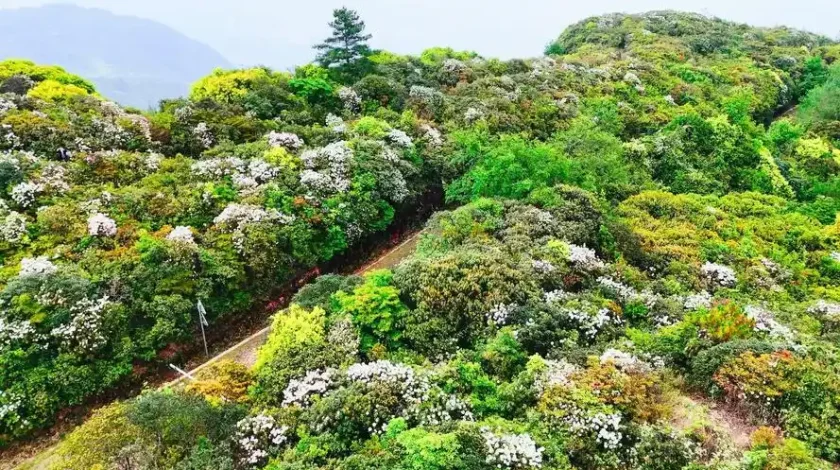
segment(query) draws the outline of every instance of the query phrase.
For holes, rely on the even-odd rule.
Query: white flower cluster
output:
[[[600,277],[596,280],[601,289],[607,293],[612,295],[619,301],[624,303],[633,302],[639,302],[643,303],[648,307],[652,307],[660,297],[648,291],[638,292],[633,288],[615,280],[609,277]]]
[[[16,243],[20,241],[27,232],[27,221],[25,216],[15,211],[10,211],[0,224],[0,238],[8,243]]]
[[[564,308],[563,311],[569,319],[576,323],[585,335],[590,339],[595,338],[600,331],[605,327],[611,324],[621,325],[622,321],[618,316],[613,315],[611,311],[605,308],[601,309],[594,315],[584,311],[580,311],[572,309]]]
[[[767,333],[771,337],[788,341],[792,341],[794,337],[792,330],[786,326],[776,321],[772,313],[761,307],[753,305],[748,305],[744,310],[747,317],[754,321],[754,331]]]
[[[578,435],[583,436],[590,433],[594,433],[596,442],[600,444],[606,449],[614,450],[619,448],[623,436],[622,432],[621,415],[618,413],[599,413],[589,416],[584,415],[583,413],[577,412],[567,416],[566,421],[572,431]]]
[[[70,308],[72,318],[68,324],[54,328],[50,334],[59,341],[63,349],[81,354],[93,352],[107,344],[107,339],[102,329],[104,309],[110,304],[106,296],[96,300],[85,299],[77,303]]]
[[[410,98],[427,106],[436,106],[442,103],[443,99],[443,96],[441,92],[435,89],[428,87],[415,85],[410,88],[409,95]]]
[[[263,414],[242,419],[237,424],[236,442],[242,454],[241,463],[247,467],[255,468],[264,465],[272,454],[276,453],[287,440],[288,427],[278,425],[274,417]]]
[[[199,142],[203,148],[207,149],[211,147],[215,141],[215,139],[207,124],[204,122],[200,122],[193,130],[193,135]]]
[[[20,263],[21,267],[19,274],[20,277],[48,275],[57,272],[57,267],[44,256],[33,258],[23,258]]]
[[[110,237],[116,235],[117,231],[117,225],[115,221],[109,217],[101,213],[97,213],[88,218],[88,231],[89,235],[93,236]]]
[[[556,269],[555,267],[551,262],[543,260],[533,260],[532,265],[533,269],[538,273],[544,274],[548,274],[552,272]]]
[[[231,231],[241,230],[244,226],[262,222],[274,222],[282,224],[292,223],[293,216],[283,214],[275,209],[267,209],[251,204],[229,203],[225,208],[214,220],[214,223],[222,228]]]
[[[280,133],[273,131],[268,134],[268,142],[271,147],[284,147],[289,150],[296,150],[300,148],[304,145],[304,141],[300,137],[293,133],[284,132]]]
[[[410,148],[413,146],[413,142],[411,138],[404,131],[397,129],[391,129],[387,136],[387,140],[391,143],[399,147],[404,148]]]
[[[487,455],[486,462],[499,468],[514,469],[524,469],[541,468],[544,448],[538,447],[529,434],[506,434],[499,436],[486,427],[482,427],[481,433],[485,443]]]
[[[428,124],[421,125],[421,130],[423,131],[423,135],[430,147],[438,147],[442,146],[444,142],[443,137],[440,131]]]
[[[239,158],[233,157],[222,157],[203,160],[200,160],[192,164],[191,170],[199,176],[208,178],[219,179],[237,174],[245,173],[247,169],[247,162]]]
[[[343,318],[336,321],[330,326],[327,337],[327,343],[337,350],[346,355],[353,356],[357,354],[360,342],[360,338],[356,329],[349,318]]]
[[[840,252],[835,251],[830,254],[831,259],[836,262],[840,262]]]
[[[641,84],[641,81],[636,74],[633,73],[628,71],[623,77],[623,81],[633,85],[637,85]]]
[[[735,286],[737,279],[734,270],[727,266],[715,263],[707,262],[701,267],[701,275],[708,281],[722,287],[731,287]]]
[[[28,320],[20,321],[14,321],[0,316],[0,351],[9,347],[14,343],[25,340],[36,334],[36,330]]]
[[[643,373],[648,372],[652,369],[649,364],[633,355],[616,349],[610,348],[605,351],[600,357],[600,364],[612,363],[619,369],[626,372],[638,372]]]
[[[416,408],[428,398],[430,386],[427,380],[416,375],[411,367],[400,364],[395,364],[386,360],[381,360],[366,364],[358,363],[349,367],[347,371],[347,377],[352,381],[368,385],[379,384],[385,384],[399,392],[402,408],[403,417],[416,413]],[[368,431],[375,433],[384,430],[390,417],[377,416]]]
[[[166,238],[169,241],[180,244],[189,245],[194,245],[195,243],[193,233],[190,227],[184,226],[178,226],[168,234]]]
[[[712,303],[712,296],[706,291],[702,291],[697,293],[687,296],[684,301],[683,305],[686,310],[695,310],[701,308],[710,308]]]
[[[828,317],[836,317],[840,318],[840,304],[826,301],[821,299],[815,304],[807,309],[809,313],[823,316]]]
[[[344,192],[350,187],[350,181],[348,176],[350,163],[354,153],[344,141],[339,141],[317,150],[310,150],[303,153],[301,159],[306,169],[300,175],[301,184],[308,187],[317,192],[325,193]]]
[[[460,73],[467,68],[466,64],[459,60],[451,58],[444,60],[442,64],[442,71],[449,73]]]
[[[41,191],[45,191],[51,193],[55,193],[62,194],[70,190],[70,186],[67,182],[67,169],[59,163],[51,162],[45,165],[37,182],[40,187]]]
[[[562,359],[558,360],[544,360],[547,367],[546,371],[537,378],[534,383],[534,388],[540,395],[549,389],[555,387],[568,387],[574,385],[570,377],[577,372],[580,368]]]
[[[327,369],[323,370],[315,370],[307,372],[305,376],[301,378],[291,380],[284,391],[284,398],[282,403],[284,406],[295,405],[302,407],[306,407],[310,405],[312,395],[323,395],[333,383],[333,377],[336,371],[332,369]]]
[[[559,289],[551,291],[544,293],[544,301],[547,303],[553,303],[569,299],[571,296],[571,294]]]
[[[20,407],[20,401],[15,397],[8,394],[2,390],[0,390],[0,423],[4,423],[4,422],[8,417],[13,415],[17,415]]]
[[[494,306],[486,315],[488,321],[493,324],[499,326],[507,324],[509,318],[511,314],[516,308],[516,304],[501,304],[501,303]]]
[[[0,117],[8,112],[16,109],[18,107],[13,102],[2,97],[0,97]]]
[[[605,266],[603,261],[600,260],[594,250],[592,250],[585,246],[580,246],[573,244],[568,244],[569,250],[568,261],[576,267],[585,271],[593,271],[601,269]]]
[[[21,182],[13,187],[11,191],[11,198],[21,207],[26,208],[30,206],[34,203],[38,193],[42,192],[43,188],[40,184],[29,182]]]
[[[349,87],[344,86],[339,89],[338,92],[339,99],[343,102],[344,108],[351,113],[355,113],[360,111],[362,102],[360,97],[357,92],[353,89]]]
[[[456,420],[467,421],[474,421],[474,416],[468,403],[454,395],[445,394],[441,390],[441,394],[436,397],[422,409],[417,409],[417,414],[416,419],[421,425],[428,426],[438,426],[442,424]]]
[[[331,129],[334,133],[339,134],[346,132],[347,128],[345,123],[342,118],[331,113],[326,116],[325,122],[326,126]]]
[[[481,109],[474,107],[469,107],[464,114],[464,121],[469,124],[476,122],[484,117],[484,113]]]

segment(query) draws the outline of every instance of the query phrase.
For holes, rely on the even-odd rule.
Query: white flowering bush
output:
[[[5,217],[0,224],[0,237],[5,242],[13,244],[20,242],[27,233],[27,220],[25,216],[17,212],[11,211]]]
[[[473,107],[469,107],[464,113],[464,121],[469,124],[471,124],[481,119],[485,116],[485,112],[479,108]]]
[[[111,304],[106,296],[98,299],[84,299],[70,307],[71,318],[69,323],[59,326],[51,330],[50,335],[58,341],[63,350],[73,352],[80,355],[84,355],[94,352],[107,344],[108,339],[103,328],[105,309]]]
[[[570,308],[560,309],[581,331],[589,340],[593,339],[605,328],[612,325],[621,325],[623,322],[620,317],[616,316],[608,308],[600,308],[596,313],[592,314],[586,311]]]
[[[336,134],[342,134],[346,132],[347,126],[343,119],[340,117],[330,113],[326,117],[325,121],[326,127]]]
[[[189,245],[195,245],[194,235],[190,227],[184,226],[177,226],[168,234],[166,238],[167,240],[178,244]]]
[[[314,192],[325,194],[345,191],[350,187],[349,166],[354,154],[345,141],[338,141],[320,149],[305,151],[301,157],[305,169],[300,175],[300,183]]]
[[[90,216],[87,223],[89,235],[100,237],[111,237],[117,234],[117,225],[115,221],[109,217],[101,213],[97,213]]]
[[[283,224],[287,224],[294,220],[292,216],[281,213],[275,209],[265,209],[255,205],[235,203],[230,203],[218,216],[214,218],[214,223],[224,231],[236,231],[248,225],[264,222]]]
[[[515,469],[526,469],[541,468],[543,461],[543,448],[539,447],[529,434],[508,434],[498,435],[485,427],[480,430],[486,447],[486,462],[498,468]]]
[[[421,129],[423,132],[423,136],[429,146],[433,148],[442,146],[444,142],[443,136],[441,132],[428,124],[421,125]]]
[[[794,337],[794,333],[791,329],[775,320],[774,315],[769,311],[763,307],[753,305],[749,305],[744,308],[744,314],[754,322],[754,330],[768,335],[772,338],[789,341],[793,341]]]
[[[33,325],[28,320],[16,321],[8,318],[4,318],[0,312],[0,351],[5,350],[12,346],[13,344],[26,342],[37,336],[37,332]]]
[[[534,382],[534,388],[540,396],[542,394],[552,387],[569,387],[573,385],[572,376],[580,370],[577,366],[561,359],[559,360],[544,360],[546,367],[545,371],[537,377]]]
[[[580,246],[573,244],[569,244],[568,247],[569,248],[568,261],[575,267],[584,271],[595,271],[601,269],[605,266],[604,262],[600,260],[594,250],[590,249],[585,246]]]
[[[624,436],[623,431],[622,416],[618,413],[608,413],[600,412],[589,415],[580,410],[576,410],[567,416],[566,423],[574,434],[580,437],[589,436],[593,436],[597,444],[608,450],[615,450],[621,448],[621,442]]]
[[[516,305],[514,304],[496,304],[486,315],[488,322],[494,325],[499,326],[507,324],[511,314],[515,311]]]
[[[57,272],[57,267],[44,256],[34,258],[26,258],[22,259],[20,264],[21,268],[19,274],[20,277],[49,275]]]
[[[686,310],[695,310],[701,308],[707,309],[711,307],[712,303],[712,295],[705,291],[702,291],[697,293],[687,296],[684,301],[683,305]]]
[[[30,182],[23,182],[14,186],[11,191],[11,198],[21,207],[26,208],[34,204],[36,198],[39,193],[43,191],[43,187],[39,184]]]
[[[391,143],[399,147],[404,148],[410,148],[413,146],[413,142],[411,138],[403,131],[398,129],[391,129],[387,136],[387,140]]]
[[[555,271],[556,267],[550,262],[545,260],[532,260],[532,266],[535,272],[542,274],[549,274]]]
[[[311,402],[312,395],[323,395],[333,383],[333,378],[337,372],[333,369],[325,369],[323,370],[315,370],[307,372],[305,376],[297,379],[292,379],[284,391],[283,405],[296,405],[302,407],[307,407]]]
[[[283,147],[292,151],[300,149],[305,144],[304,140],[294,133],[272,131],[267,135],[268,142],[271,147]]]
[[[383,432],[391,419],[397,417],[408,417],[418,415],[418,407],[429,398],[430,385],[425,377],[418,376],[411,367],[401,364],[396,364],[386,360],[381,360],[370,363],[358,363],[350,366],[347,371],[347,376],[350,381],[358,383],[371,390],[384,386],[394,394],[398,400],[396,404],[376,403],[371,416],[366,418],[370,420],[368,432],[375,434]]]
[[[355,90],[349,87],[341,87],[338,91],[338,95],[344,106],[346,110],[352,113],[356,113],[360,111],[362,102],[361,98]]]
[[[288,427],[279,425],[273,416],[262,414],[246,418],[237,423],[235,441],[240,454],[240,463],[247,468],[262,468],[271,456],[277,454],[282,446],[287,442]]]
[[[215,138],[212,132],[209,127],[205,122],[200,122],[193,130],[193,135],[199,143],[203,148],[208,149],[213,146],[215,142]]]
[[[613,348],[608,348],[600,357],[601,364],[611,363],[621,370],[629,372],[648,372],[652,369],[649,364],[633,355]]]
[[[727,266],[710,262],[706,262],[701,268],[701,274],[711,285],[721,287],[734,287],[737,281],[736,275],[733,269]]]

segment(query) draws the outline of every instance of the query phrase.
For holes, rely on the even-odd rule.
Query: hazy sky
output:
[[[821,33],[836,38],[840,32],[840,8],[836,0],[591,0],[579,1],[543,0],[335,0],[72,0],[63,2],[106,9],[114,12],[157,20],[212,46],[234,63],[240,65],[263,64],[285,69],[313,58],[311,45],[326,37],[332,9],[343,5],[358,10],[373,35],[372,46],[402,53],[416,53],[426,48],[440,45],[473,50],[483,55],[502,58],[535,56],[541,53],[544,46],[568,25],[588,16],[616,11],[637,12],[658,9],[688,10],[761,26],[786,25]],[[57,1],[25,0],[0,0],[0,7],[36,6]]]

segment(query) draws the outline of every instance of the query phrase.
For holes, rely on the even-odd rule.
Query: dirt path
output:
[[[750,436],[757,427],[750,423],[746,416],[721,404],[703,397],[680,396],[675,407],[677,414],[673,418],[671,423],[676,429],[687,430],[696,426],[709,426],[729,440],[734,450],[740,453],[750,448]]]
[[[250,367],[255,363],[259,347],[264,343],[268,336],[270,328],[265,327],[237,344],[211,358],[199,366],[189,370],[189,375],[194,377],[210,366],[221,361],[230,360]],[[374,270],[392,268],[404,259],[414,252],[420,237],[420,231],[410,236],[397,246],[387,251],[380,257],[357,270],[355,274],[362,274]],[[57,441],[30,459],[17,466],[6,466],[4,462],[0,462],[0,470],[15,468],[19,470],[47,470],[56,458],[56,450],[60,441]],[[164,387],[177,385],[186,379],[181,377],[164,385]]]

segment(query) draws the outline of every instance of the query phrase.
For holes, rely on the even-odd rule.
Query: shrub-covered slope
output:
[[[6,218],[4,264],[0,430],[12,439],[48,422],[57,410],[120,382],[140,360],[150,360],[166,344],[190,340],[193,304],[200,297],[216,321],[242,310],[296,270],[333,256],[367,233],[380,230],[428,189],[442,184],[454,209],[434,215],[416,254],[396,269],[357,278],[324,277],[302,290],[290,308],[279,313],[254,370],[228,365],[184,390],[149,393],[102,410],[62,445],[60,467],[343,469],[640,468],[825,468],[840,460],[840,366],[836,346],[840,291],[840,242],[835,218],[840,157],[836,115],[821,104],[836,96],[839,46],[825,38],[789,29],[761,29],[675,12],[595,17],[570,27],[538,59],[501,61],[439,47],[413,57],[360,49],[356,59],[330,69],[308,64],[291,74],[262,69],[217,71],[196,83],[189,98],[163,102],[157,112],[143,117],[114,107],[59,70],[18,63],[0,65],[7,148]],[[754,432],[749,448],[739,448],[707,413],[686,413],[687,394],[717,400]],[[59,145],[72,153],[68,161],[55,161]]]

